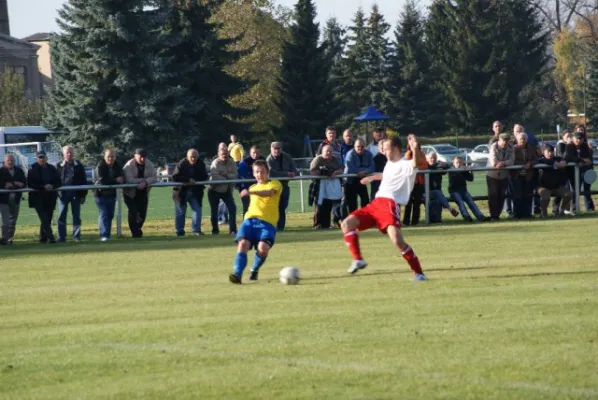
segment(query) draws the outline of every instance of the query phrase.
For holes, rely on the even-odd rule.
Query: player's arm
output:
[[[260,191],[250,189],[248,192],[249,195],[253,195],[261,197],[271,197],[275,195],[275,194],[279,192],[275,189],[259,190]]]
[[[381,181],[383,176],[382,173],[375,173],[377,174],[370,175],[364,178],[360,181],[361,184],[366,185],[374,181]]]

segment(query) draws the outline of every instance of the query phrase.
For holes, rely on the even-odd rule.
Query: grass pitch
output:
[[[147,238],[57,245],[41,245],[22,242],[0,250],[0,324],[2,343],[0,350],[0,399],[99,398],[188,399],[548,399],[598,399],[598,257],[595,246],[597,218],[592,216],[562,220],[476,224],[457,224],[405,229],[405,235],[421,259],[430,282],[410,283],[411,272],[386,238],[372,231],[360,237],[369,268],[351,277],[345,272],[351,260],[338,230],[313,232],[305,227],[306,216],[295,215],[290,231],[281,233],[258,282],[234,286],[227,281],[235,251],[230,236],[173,238],[171,222],[153,222]],[[278,284],[278,271],[289,264],[300,267],[304,278],[298,287]],[[85,234],[95,238],[95,230]]]

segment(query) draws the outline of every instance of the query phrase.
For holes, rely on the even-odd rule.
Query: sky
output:
[[[55,21],[57,14],[57,10],[64,4],[66,0],[8,0],[11,35],[18,38],[23,38],[38,32],[54,32],[59,29]],[[342,25],[348,25],[355,11],[360,7],[369,10],[374,3],[378,4],[381,12],[387,20],[394,27],[405,1],[400,0],[315,0],[318,13],[318,21],[323,22],[334,15]],[[293,6],[296,0],[274,0],[278,4],[289,7]],[[430,0],[419,0],[420,6],[426,6]]]

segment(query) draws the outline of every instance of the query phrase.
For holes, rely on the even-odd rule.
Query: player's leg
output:
[[[367,263],[362,256],[360,247],[358,230],[365,230],[374,225],[369,211],[371,204],[364,208],[357,210],[345,219],[342,221],[341,228],[344,235],[344,239],[347,246],[353,257],[353,260],[349,269],[348,270],[349,273],[354,274],[359,270],[367,267]]]
[[[258,244],[254,259],[254,263],[252,267],[250,276],[250,280],[254,280],[254,281],[258,279],[259,270],[265,263],[268,256],[270,250],[273,244],[268,241],[260,241]]]
[[[229,280],[233,283],[237,284],[241,284],[243,272],[247,265],[247,254],[251,246],[251,243],[248,239],[240,238],[237,242],[237,254],[234,261],[233,273],[229,276]]]
[[[421,265],[417,256],[414,251],[405,241],[401,231],[399,227],[393,225],[387,226],[387,233],[389,237],[395,246],[400,250],[403,257],[408,263],[415,275],[414,281],[422,281],[427,279],[422,270]]]

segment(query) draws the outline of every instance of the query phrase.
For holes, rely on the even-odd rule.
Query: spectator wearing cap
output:
[[[543,155],[537,162],[550,167],[539,169],[539,180],[538,178],[539,187],[538,191],[541,199],[541,211],[540,216],[543,218],[547,217],[547,210],[551,196],[556,196],[554,200],[553,210],[559,210],[556,215],[571,214],[569,210],[572,196],[571,192],[567,187],[568,176],[566,169],[567,163],[562,157],[554,156],[554,149],[551,145],[546,144],[543,151]]]
[[[215,235],[219,234],[218,214],[219,202],[223,201],[228,210],[229,218],[229,233],[232,235],[237,233],[236,214],[236,205],[234,201],[233,194],[234,184],[224,183],[212,184],[208,190],[208,200],[210,205],[211,213],[212,234]],[[210,168],[211,180],[219,181],[234,180],[238,178],[238,172],[236,163],[229,155],[227,148],[219,148],[217,158],[213,160]]]
[[[580,130],[573,135],[572,144],[567,149],[566,161],[575,163],[579,165],[580,181],[582,184],[583,195],[584,195],[586,211],[589,212],[594,211],[595,208],[590,191],[591,185],[584,182],[583,177],[586,171],[593,169],[593,157],[592,150],[585,141],[585,134]],[[575,188],[575,176],[572,175],[570,183],[573,188]]]
[[[0,240],[0,245],[7,244],[12,244],[15,232],[17,219],[19,215],[22,193],[12,192],[14,193],[4,193],[0,194],[0,216],[2,219],[2,237]],[[0,170],[0,188],[8,190],[21,189],[25,188],[27,183],[24,171],[20,168],[15,166],[15,162],[14,155],[10,154],[6,154],[4,158],[4,163]]]
[[[111,236],[112,221],[114,216],[116,201],[116,189],[108,189],[95,189],[94,194],[95,202],[99,211],[99,217],[98,222],[99,228],[100,240],[104,242],[109,240]],[[124,183],[124,175],[122,167],[116,160],[116,151],[107,148],[104,152],[104,158],[97,165],[95,171],[95,179],[94,183],[98,185],[116,185]]]
[[[342,195],[342,188],[340,179],[335,178],[343,173],[343,168],[339,158],[334,156],[332,146],[327,145],[323,147],[322,154],[314,158],[310,164],[310,174],[313,176],[325,176],[326,178],[314,180],[310,186],[309,205],[315,204],[314,217],[314,229],[330,229],[332,221],[332,212],[334,207],[341,203]]]
[[[87,194],[87,190],[60,190],[58,197],[58,206],[59,210],[58,227],[58,241],[63,243],[66,239],[66,230],[68,209],[70,204],[73,222],[72,237],[74,241],[80,241],[81,237],[81,205],[84,204]],[[63,161],[57,164],[56,168],[61,180],[61,186],[79,186],[87,184],[87,178],[84,165],[79,161],[74,158],[74,152],[72,147],[67,145],[63,147]]]
[[[265,159],[270,169],[270,177],[274,179],[283,178],[290,178],[295,177],[298,173],[296,166],[291,156],[282,150],[282,144],[279,142],[273,142],[271,145],[271,154]],[[279,217],[277,225],[277,231],[284,231],[286,224],[286,209],[288,208],[290,196],[290,192],[289,181],[285,180],[281,180],[282,190],[279,205]]]
[[[535,171],[532,167],[536,164],[539,157],[535,146],[528,142],[526,132],[521,132],[517,137],[517,143],[514,147],[514,165],[522,165],[523,169],[511,171],[512,177],[511,182],[512,186],[513,204],[513,215],[515,219],[531,218],[533,191],[533,183]]]
[[[147,154],[146,150],[142,148],[138,148],[135,152],[134,158],[128,161],[123,168],[123,171],[126,184],[136,184],[136,187],[123,189],[124,200],[128,210],[128,222],[131,233],[134,238],[140,238],[144,235],[142,229],[147,216],[150,186],[157,181],[157,172],[153,163],[147,159]]]
[[[509,170],[489,170],[486,177],[488,192],[488,201],[491,220],[498,220],[502,211],[505,202],[509,179]],[[502,168],[514,165],[514,152],[510,142],[511,138],[508,133],[501,133],[497,142],[493,143],[490,147],[489,156],[487,163],[487,167],[494,168]]]
[[[364,177],[374,172],[375,168],[373,156],[366,148],[365,143],[362,139],[357,139],[354,144],[354,149],[349,152],[346,157],[344,171],[345,174],[356,174],[357,178],[347,178],[344,190],[349,212],[350,214],[357,209],[357,201],[359,196],[361,207],[365,207],[369,202],[367,186],[362,184],[361,181]]]
[[[261,154],[261,151],[258,145],[253,145],[250,149],[250,155],[246,157],[239,163],[238,168],[238,178],[243,179],[254,180],[252,167],[254,162],[257,160],[264,160],[264,158]],[[243,214],[242,213],[243,219],[249,207],[250,201],[250,196],[245,196],[241,198]],[[248,190],[252,183],[241,183],[237,185],[239,192],[247,189]]]
[[[192,231],[193,235],[198,236],[204,235],[201,229],[202,215],[202,207],[205,185],[196,185],[197,182],[206,181],[208,176],[205,164],[199,158],[199,152],[195,149],[188,149],[186,156],[177,165],[173,173],[173,181],[186,184],[183,186],[177,186],[173,187],[173,199],[175,203],[175,227],[176,235],[180,237],[185,235],[185,221],[187,208],[187,204],[192,208]]]
[[[56,189],[60,187],[60,177],[55,167],[47,162],[47,155],[43,150],[36,153],[37,162],[33,163],[28,171],[27,181],[30,188],[36,191],[29,193],[29,207],[35,209],[40,221],[39,239],[40,243],[55,243],[56,241],[52,229],[52,218],[56,205],[58,195]]]

